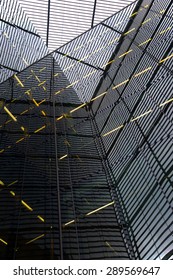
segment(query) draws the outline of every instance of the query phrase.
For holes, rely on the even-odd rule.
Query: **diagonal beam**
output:
[[[19,71],[15,69],[11,68],[7,66],[2,65],[1,63],[0,65],[0,69],[4,68],[14,72],[19,73]]]
[[[88,63],[78,59],[66,54],[61,52],[57,50],[55,52],[68,58],[76,61],[88,66],[97,70],[100,70],[104,72],[104,69],[103,69],[99,67],[97,67]]]
[[[108,65],[105,70],[105,72],[98,85],[94,93],[93,97],[94,97],[98,94],[97,93],[101,86],[104,79],[107,74],[110,67],[110,65]],[[163,21],[164,17],[165,19],[166,14],[169,9],[171,4],[169,4],[169,6],[167,8],[163,18],[161,20],[154,32],[152,36],[153,38],[156,33],[159,27]],[[143,54],[146,53],[154,60],[157,62],[154,56],[149,53],[148,51],[144,50],[143,49]],[[102,102],[103,102],[105,96],[103,96],[99,105],[95,113],[95,116],[100,107]],[[172,74],[172,72],[167,66],[163,65],[162,65],[166,70]],[[138,4],[135,8],[134,12],[136,12],[140,7],[140,3],[138,3]],[[110,60],[112,60],[114,58],[117,51],[115,50]],[[120,40],[117,48],[119,49],[121,46],[121,42],[120,42],[123,37],[122,35],[122,38]],[[134,43],[136,45],[135,39],[132,40],[131,38],[131,43]],[[118,68],[115,75],[113,79],[111,79],[114,80],[117,73],[119,70],[119,68]],[[155,0],[152,0],[151,4],[150,2],[150,7],[151,7],[154,1]],[[150,10],[151,9],[148,9],[148,11],[145,15],[145,18]],[[124,91],[127,85],[126,84],[123,91]],[[127,31],[129,28],[131,26],[128,26],[128,29],[126,28]],[[89,106],[91,107],[92,106],[92,102]],[[142,50],[142,49],[140,46],[139,48]],[[130,78],[130,80],[132,76],[131,74]],[[128,25],[131,23],[129,21],[129,23]],[[135,36],[134,38],[137,36],[135,34]],[[110,84],[109,89],[111,86]],[[111,84],[112,84],[112,82],[111,80]],[[128,35],[127,37],[129,38]],[[138,63],[139,64],[140,60]],[[137,69],[137,64],[136,67]],[[144,0],[140,0],[142,1]],[[137,35],[137,32],[136,33]]]
[[[93,95],[93,98],[97,96],[98,91],[99,91],[106,76],[111,66],[110,64],[108,65],[107,65],[104,71],[104,74],[100,80],[99,84],[98,84],[96,89]],[[111,59],[110,57],[110,61],[114,59],[116,54],[116,52],[117,54],[125,37],[123,35],[122,33],[122,35],[115,50],[112,54]],[[135,7],[133,11],[133,13],[138,12],[138,11],[140,8],[143,1],[144,0],[139,0],[139,1]],[[129,30],[132,23],[133,23],[134,17],[133,19],[131,18],[126,26],[125,31],[124,29],[124,33],[128,31]],[[104,98],[105,97],[103,97],[100,103],[101,104]],[[91,109],[92,104],[89,106]],[[155,0],[152,0],[152,4],[153,2]],[[146,13],[144,17],[148,14]],[[151,3],[150,6],[152,5]]]
[[[33,35],[40,38],[40,35],[37,34],[33,32],[23,28],[17,25],[11,23],[2,19],[0,19],[0,21],[11,26],[15,28],[17,28],[23,31]]]
[[[91,28],[93,28],[95,15],[96,8],[97,0],[95,0],[93,10],[93,14],[92,19]]]
[[[112,30],[120,34],[123,34],[123,32],[121,32],[110,26],[104,23],[101,23],[102,26],[103,24],[103,26]]]

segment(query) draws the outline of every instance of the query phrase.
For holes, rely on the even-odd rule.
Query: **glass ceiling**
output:
[[[87,30],[125,7],[135,1],[132,0],[70,0],[17,0],[22,7],[36,28],[38,32],[48,46],[50,51],[51,51],[61,46]]]

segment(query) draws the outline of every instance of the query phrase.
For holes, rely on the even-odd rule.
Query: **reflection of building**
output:
[[[0,85],[1,92],[0,127],[1,131],[0,146],[0,160],[1,164],[0,175],[0,234],[1,258],[17,259],[149,259],[170,258],[172,247],[172,167],[172,70],[172,50],[171,1],[162,2],[154,1],[139,1],[122,11],[26,69]]]

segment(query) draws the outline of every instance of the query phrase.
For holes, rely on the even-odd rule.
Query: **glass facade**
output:
[[[0,16],[1,14],[0,23],[0,53],[1,51],[0,60],[0,83],[1,83],[13,75],[18,73],[25,68],[36,61],[45,56],[48,52],[47,48],[43,42],[42,38],[39,35],[32,23],[19,4],[17,0],[0,0]]]
[[[172,46],[172,1],[143,1],[136,2],[37,62],[0,84],[0,240],[0,259],[160,259],[171,258],[173,249],[172,224],[172,206],[173,201],[172,180],[173,171],[172,166]]]

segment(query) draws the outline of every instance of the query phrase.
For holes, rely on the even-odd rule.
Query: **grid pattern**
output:
[[[102,21],[108,17],[122,9],[133,2],[132,0],[108,0],[65,0],[37,0],[33,1],[29,0],[18,0],[24,10],[37,29],[40,35],[51,51],[52,51],[73,39],[74,38]]]
[[[103,165],[101,156],[97,148],[93,124],[88,113],[83,108],[79,113],[75,110],[81,103],[73,89],[68,89],[69,82],[54,59],[50,55],[13,78],[13,88],[11,88],[11,79],[2,84],[3,88],[1,119],[1,139],[0,143],[1,166],[0,174],[1,194],[0,199],[1,203],[0,216],[1,230],[0,245],[2,245],[1,258],[28,259],[101,259],[106,258],[111,259],[132,258],[131,243],[127,233],[122,227],[124,221],[120,211],[115,204],[116,195],[112,189],[111,179]],[[62,96],[54,93],[63,85],[68,85]],[[4,214],[4,205],[10,205],[6,209]]]
[[[36,259],[166,259],[172,257],[172,208],[173,204],[172,177],[172,61],[172,1],[144,1],[132,5],[54,52],[1,85],[1,121],[0,158],[1,162],[0,179],[1,231],[0,236],[1,258],[33,258],[33,252]],[[5,204],[7,213],[3,213]],[[99,72],[103,74],[92,77]]]
[[[0,21],[0,83],[6,80],[10,77],[15,73],[18,73],[29,65],[43,57],[48,53],[47,48],[35,29],[33,25],[24,12],[16,0],[12,1],[8,0],[2,0],[0,4],[0,12],[1,16]]]

